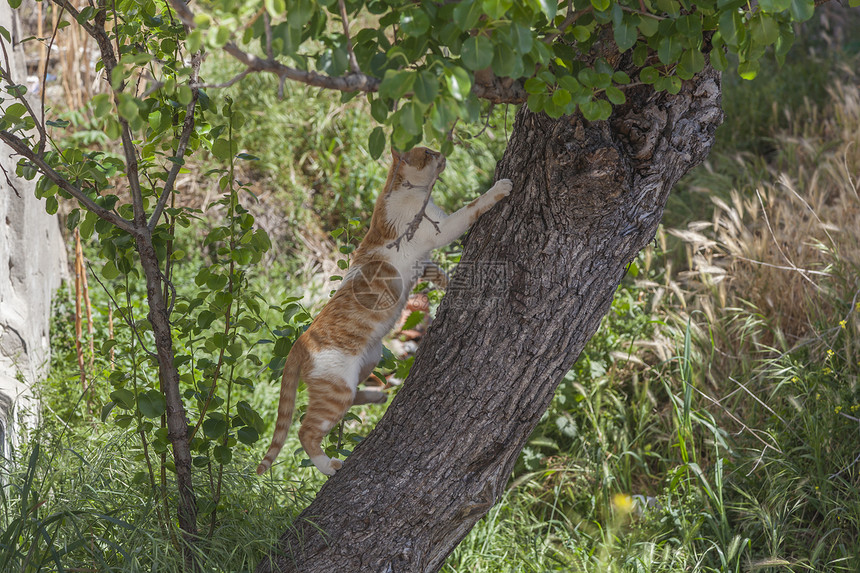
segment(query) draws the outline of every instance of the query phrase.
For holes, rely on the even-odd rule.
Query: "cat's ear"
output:
[[[398,151],[397,151],[392,145],[390,149],[392,157],[392,160],[400,160],[404,159],[404,154]]]

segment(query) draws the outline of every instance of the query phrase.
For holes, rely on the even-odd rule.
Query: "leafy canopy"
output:
[[[613,105],[625,103],[625,85],[644,83],[676,94],[682,82],[702,70],[707,58],[717,70],[728,69],[727,51],[737,56],[740,76],[754,79],[767,48],[772,45],[778,59],[783,58],[795,39],[792,24],[811,18],[815,0],[764,0],[752,7],[744,0],[576,0],[561,2],[546,0],[467,0],[460,2],[410,2],[402,0],[263,0],[257,1],[219,0],[195,9],[187,46],[193,51],[202,47],[263,54],[299,71],[339,78],[362,75],[367,80],[355,90],[368,91],[373,117],[391,131],[391,141],[397,148],[408,148],[423,140],[435,141],[446,151],[450,150],[449,134],[458,120],[479,121],[481,97],[495,102],[528,103],[529,109],[556,117],[580,110],[588,120],[608,119]],[[378,158],[386,141],[381,127],[370,138],[370,150]],[[620,68],[630,69],[630,62],[639,74],[633,78]],[[284,70],[271,65],[263,67],[284,77]]]

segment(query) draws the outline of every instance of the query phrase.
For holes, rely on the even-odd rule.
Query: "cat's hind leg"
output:
[[[329,458],[321,448],[321,444],[326,435],[341,419],[353,402],[355,392],[347,383],[339,379],[318,378],[314,379],[310,378],[305,380],[309,393],[309,404],[298,435],[303,448],[314,464],[323,474],[330,476],[343,466],[341,460]]]
[[[358,381],[365,381],[369,378],[379,361],[382,354],[382,343],[380,341],[367,349],[362,358],[361,366],[358,377]],[[359,405],[371,403],[378,404],[386,403],[387,397],[387,393],[374,389],[364,389],[356,391],[354,399],[353,405]]]

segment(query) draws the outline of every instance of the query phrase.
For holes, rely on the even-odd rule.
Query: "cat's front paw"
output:
[[[495,200],[498,201],[505,197],[509,195],[512,189],[512,182],[508,179],[501,179],[494,184],[490,191]]]

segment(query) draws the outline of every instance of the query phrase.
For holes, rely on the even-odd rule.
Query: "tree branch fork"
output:
[[[314,71],[307,71],[288,66],[276,60],[271,50],[271,33],[270,26],[266,25],[266,34],[267,58],[262,58],[242,49],[232,40],[224,45],[223,50],[246,67],[232,79],[222,84],[198,84],[194,87],[228,87],[251,73],[272,73],[279,78],[282,86],[288,80],[316,87],[344,92],[376,93],[382,83],[380,79],[362,72],[359,67],[352,46],[346,9],[342,0],[340,0],[340,13],[347,42],[348,59],[350,71],[342,76],[332,76]],[[486,81],[476,81],[472,87],[472,92],[479,98],[495,103],[524,103],[528,96],[521,83],[510,78],[499,78],[490,73]],[[194,14],[184,0],[168,0],[187,29],[191,30],[195,28]]]

